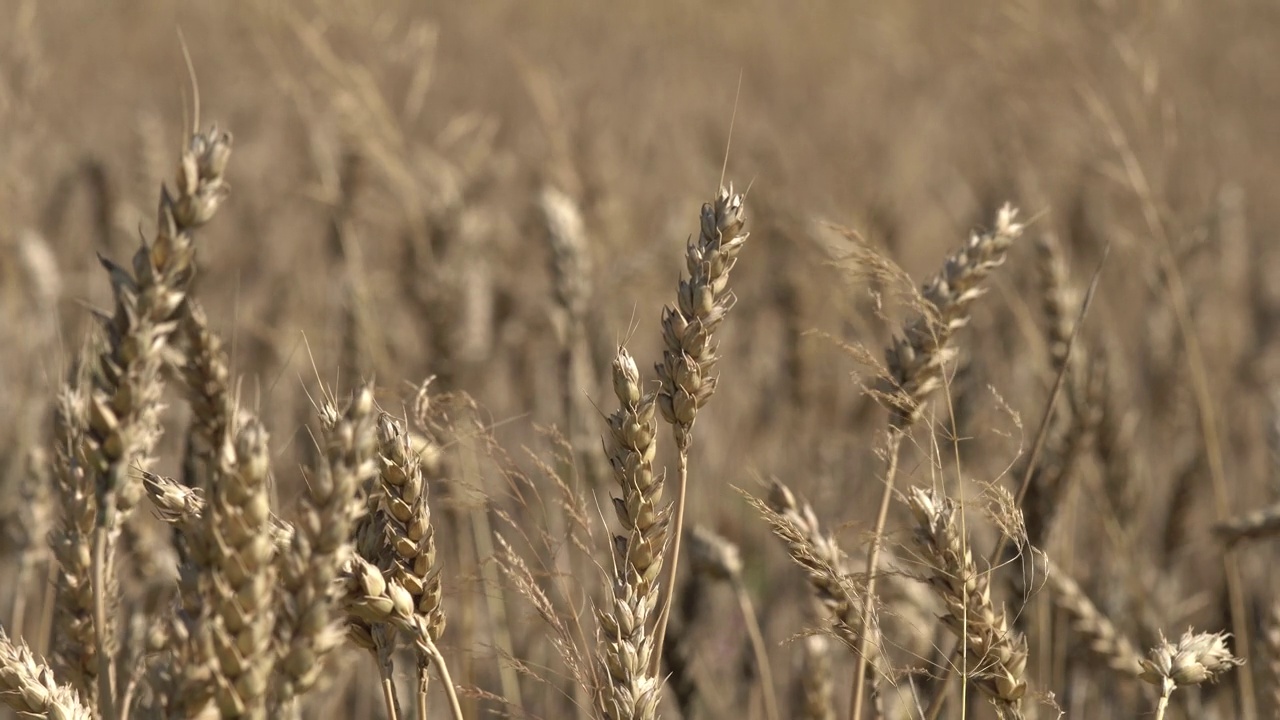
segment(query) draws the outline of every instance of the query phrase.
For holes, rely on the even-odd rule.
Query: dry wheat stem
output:
[[[657,649],[652,658],[650,672],[656,676],[660,670],[661,651],[674,597],[674,585],[677,577],[688,484],[688,453],[697,412],[709,401],[719,383],[714,368],[720,357],[713,335],[737,300],[729,286],[729,276],[749,235],[745,230],[745,197],[729,188],[720,188],[714,202],[702,205],[699,239],[686,243],[686,266],[690,278],[679,283],[676,305],[665,307],[662,318],[663,362],[655,365],[661,385],[656,403],[664,418],[672,427],[678,453],[677,491],[670,560],[663,585],[655,634]]]
[[[870,626],[873,607],[877,572],[884,531],[900,458],[901,446],[904,436],[903,432],[895,427],[890,429],[889,447],[887,449],[888,465],[874,532],[867,562],[867,583],[866,594],[862,601],[862,609],[859,627],[866,628]],[[854,678],[853,703],[850,710],[853,720],[861,719],[863,699],[865,695],[868,658],[868,633],[862,633],[857,646],[857,665]]]
[[[456,690],[443,657],[436,646],[427,635],[422,635],[422,644],[421,649],[431,660],[445,689],[446,697],[454,720],[464,720]]]

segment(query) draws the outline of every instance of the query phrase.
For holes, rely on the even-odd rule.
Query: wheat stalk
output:
[[[652,672],[656,675],[660,664],[661,652],[674,595],[683,529],[688,480],[688,460],[694,422],[698,412],[709,400],[719,383],[714,368],[719,359],[714,334],[737,300],[729,286],[729,276],[749,235],[745,230],[745,197],[729,189],[721,187],[713,203],[703,204],[698,239],[687,243],[685,264],[690,277],[679,282],[676,305],[664,307],[662,319],[663,360],[656,368],[661,387],[657,397],[657,405],[664,419],[671,424],[678,454],[677,493],[675,501],[671,559],[666,575],[655,634],[658,652],[654,654]]]

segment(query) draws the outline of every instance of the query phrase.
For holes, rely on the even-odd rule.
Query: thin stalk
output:
[[[891,427],[888,451],[888,463],[882,496],[867,563],[867,586],[862,611],[857,654],[857,662],[854,681],[853,703],[850,709],[850,717],[854,720],[861,720],[865,691],[868,660],[868,642],[876,580],[876,570],[882,545],[882,537],[887,521],[887,517],[899,463],[901,445],[904,435],[903,430]]]
[[[130,715],[133,703],[145,664],[142,664],[131,676],[122,693],[118,720],[129,720]]]
[[[33,650],[38,649],[41,656],[48,655],[48,641],[51,636],[53,621],[56,590],[56,577],[59,570],[59,564],[53,560],[46,564],[45,579],[43,585],[44,591],[42,597],[41,610],[36,638],[36,644]]]
[[[428,716],[428,712],[427,701],[430,677],[428,669],[424,664],[419,664],[419,671],[417,697],[418,716],[418,720],[427,720]]]
[[[688,448],[680,448],[678,454],[678,492],[676,500],[674,523],[671,538],[671,549],[668,555],[669,562],[665,573],[667,577],[661,592],[660,612],[655,629],[655,648],[650,663],[650,675],[657,677],[661,672],[662,654],[666,631],[674,598],[674,588],[676,580],[683,530],[688,478]]]
[[[92,565],[92,577],[94,600],[95,639],[97,656],[99,707],[103,720],[117,720],[111,664],[107,649],[107,566],[107,553],[109,541],[109,527],[107,523],[112,521],[114,513],[114,497],[109,492],[102,495],[103,509],[100,513],[98,526],[94,534]]]
[[[433,642],[427,637],[422,637],[420,647],[429,655],[443,685],[454,720],[464,720],[457,695],[443,656]]]
[[[388,720],[399,720],[400,710],[393,678],[386,664],[379,662],[379,668],[380,682],[384,703],[388,716]]]
[[[1165,715],[1169,704],[1172,693],[1176,686],[1173,680],[1168,678],[1162,678],[1162,694],[1158,702],[1154,717],[1154,720],[1164,720]]]
[[[779,720],[778,707],[769,659],[762,632],[753,604],[740,578],[734,581],[734,588],[752,646],[756,664],[760,673],[765,714],[767,720]]]

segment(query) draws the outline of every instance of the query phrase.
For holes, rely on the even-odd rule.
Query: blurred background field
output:
[[[946,395],[908,445],[900,484],[1015,485],[1019,453],[1028,451],[1053,383],[1035,239],[1056,235],[1079,291],[1103,268],[1077,350],[1106,378],[1105,403],[1123,448],[1091,442],[1073,465],[1045,548],[1142,649],[1185,629],[1250,631],[1249,664],[1262,714],[1273,712],[1266,631],[1277,589],[1266,542],[1237,549],[1247,617],[1231,618],[1216,521],[1280,500],[1275,392],[1280,376],[1279,206],[1273,201],[1280,169],[1280,7],[1259,0],[782,2],[355,2],[1,2],[0,9],[0,487],[0,508],[23,512],[18,487],[46,433],[51,401],[111,291],[94,253],[124,261],[154,229],[154,206],[191,124],[192,94],[178,34],[185,38],[198,81],[200,119],[235,133],[230,200],[199,238],[198,294],[227,343],[243,399],[272,431],[276,494],[287,509],[299,491],[315,388],[375,379],[380,404],[392,410],[428,375],[436,388],[475,399],[456,415],[484,429],[453,446],[463,488],[440,494],[458,525],[439,532],[450,621],[442,646],[475,716],[569,717],[569,690],[528,607],[491,571],[492,540],[473,530],[476,515],[518,545],[523,539],[504,525],[545,522],[518,479],[553,457],[552,425],[575,447],[570,479],[592,509],[608,507],[599,438],[614,404],[607,377],[615,346],[625,341],[648,379],[661,350],[660,308],[674,299],[686,241],[721,180],[747,189],[749,242],[733,275],[737,304],[721,331],[720,390],[696,423],[688,515],[740,545],[783,704],[801,675],[799,633],[814,625],[802,576],[734,486],[758,493],[775,476],[806,496],[852,556],[865,551],[880,493],[886,412],[862,391],[875,373],[839,347],[858,342],[877,355],[906,316],[891,288],[850,268],[851,232],[923,283],[972,230],[989,227],[1007,200],[1030,224],[961,336]],[[1151,708],[1137,687],[1118,689],[1087,661],[1087,648],[1041,596],[1000,598],[1032,627],[1031,687],[1075,717],[1132,717]],[[727,591],[711,588],[700,601],[725,610],[689,630],[705,717],[740,717],[756,704],[744,630]],[[551,192],[581,211],[589,266],[572,277],[587,300],[580,319],[567,310],[542,204]],[[1221,444],[1228,507],[1216,507],[1203,418],[1183,330],[1195,333]],[[900,668],[918,681],[950,646],[901,610]],[[1179,717],[1245,717],[1234,676],[1175,707]],[[337,665],[332,692],[379,712],[372,662]],[[188,408],[172,397],[157,471],[177,474]],[[503,646],[528,662],[518,709],[482,696],[505,694]],[[908,514],[900,501],[890,513],[888,546],[910,545]],[[836,695],[843,714],[854,660],[838,651]],[[0,577],[13,577],[22,543],[9,538]],[[36,611],[14,634],[42,647]],[[972,529],[984,555],[996,534],[978,521]],[[533,543],[520,549],[554,567],[550,549]],[[583,593],[600,593],[604,576],[577,578]],[[1182,328],[1172,295],[1186,299],[1190,325]],[[38,606],[39,575],[27,589]]]

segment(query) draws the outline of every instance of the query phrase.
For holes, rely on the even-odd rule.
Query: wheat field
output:
[[[1261,0],[781,2],[514,3],[326,0],[126,3],[6,0],[0,31],[0,655],[0,716],[66,718],[534,718],[824,720],[1280,718],[1280,586],[1270,570],[1280,523],[1280,305],[1276,189],[1280,13]]]

